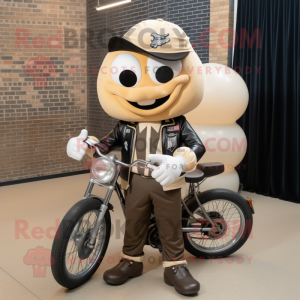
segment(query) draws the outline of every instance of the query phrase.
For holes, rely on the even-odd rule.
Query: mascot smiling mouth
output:
[[[164,104],[170,97],[170,95],[169,95],[162,98],[154,100],[143,101],[139,102],[132,102],[128,101],[131,105],[139,109],[148,110],[154,109]]]
[[[186,73],[174,78],[170,81],[164,84],[155,86],[149,86],[130,88],[125,87],[109,82],[105,84],[107,91],[116,96],[120,103],[127,109],[136,114],[141,115],[151,115],[158,114],[162,112],[172,105],[177,98],[182,88],[189,80],[189,77]]]

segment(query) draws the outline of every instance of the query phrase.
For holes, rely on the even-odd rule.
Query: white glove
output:
[[[71,138],[68,143],[67,146],[66,152],[69,157],[74,159],[80,161],[86,153],[88,146],[87,144],[82,141],[87,138],[88,134],[88,131],[85,129],[83,129],[78,137]]]
[[[187,163],[184,157],[180,155],[175,156],[175,157],[167,155],[157,154],[150,154],[149,153],[148,158],[152,163],[157,162],[161,163],[159,167],[151,166],[151,167],[155,169],[152,173],[152,177],[163,186],[165,186],[175,181],[179,178],[182,171],[186,169],[187,165]]]

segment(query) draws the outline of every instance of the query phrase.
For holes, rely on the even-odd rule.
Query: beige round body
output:
[[[216,125],[217,124],[234,124],[243,114],[248,106],[249,96],[247,87],[242,77],[229,67],[219,64],[213,63],[203,64],[203,72],[206,77],[206,85],[204,97],[202,102],[198,109],[190,112],[187,116],[191,123],[196,124]]]
[[[237,192],[239,187],[239,178],[235,168],[242,160],[245,155],[247,147],[247,142],[245,134],[241,127],[235,121],[241,117],[247,108],[249,96],[247,87],[241,76],[227,66],[211,63],[202,65],[206,78],[205,94],[202,102],[197,108],[186,115],[187,120],[191,123],[194,129],[206,147],[206,152],[200,162],[220,162],[224,164],[225,169],[224,173],[214,177],[208,178],[201,187],[201,191],[213,188],[226,188]],[[247,168],[243,164],[240,168]]]

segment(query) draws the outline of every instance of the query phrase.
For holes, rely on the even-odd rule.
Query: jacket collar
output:
[[[137,127],[138,123],[139,122],[127,122],[127,125],[131,126],[135,128]]]
[[[170,125],[175,124],[174,121],[174,119],[172,118],[170,119],[169,119],[161,121],[161,125],[164,125],[162,126],[166,125]]]
[[[170,119],[162,120],[161,123],[161,125],[165,126],[166,125],[170,125],[175,124],[174,119],[172,118]],[[126,124],[136,128],[138,124],[138,122],[129,122]]]

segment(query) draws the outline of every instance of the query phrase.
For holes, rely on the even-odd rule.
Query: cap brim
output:
[[[108,52],[121,51],[127,51],[151,55],[151,56],[165,60],[173,61],[180,60],[186,57],[189,53],[188,51],[184,52],[176,53],[167,53],[155,52],[147,51],[141,48],[140,48],[127,40],[123,38],[115,36],[110,39],[108,45]]]

